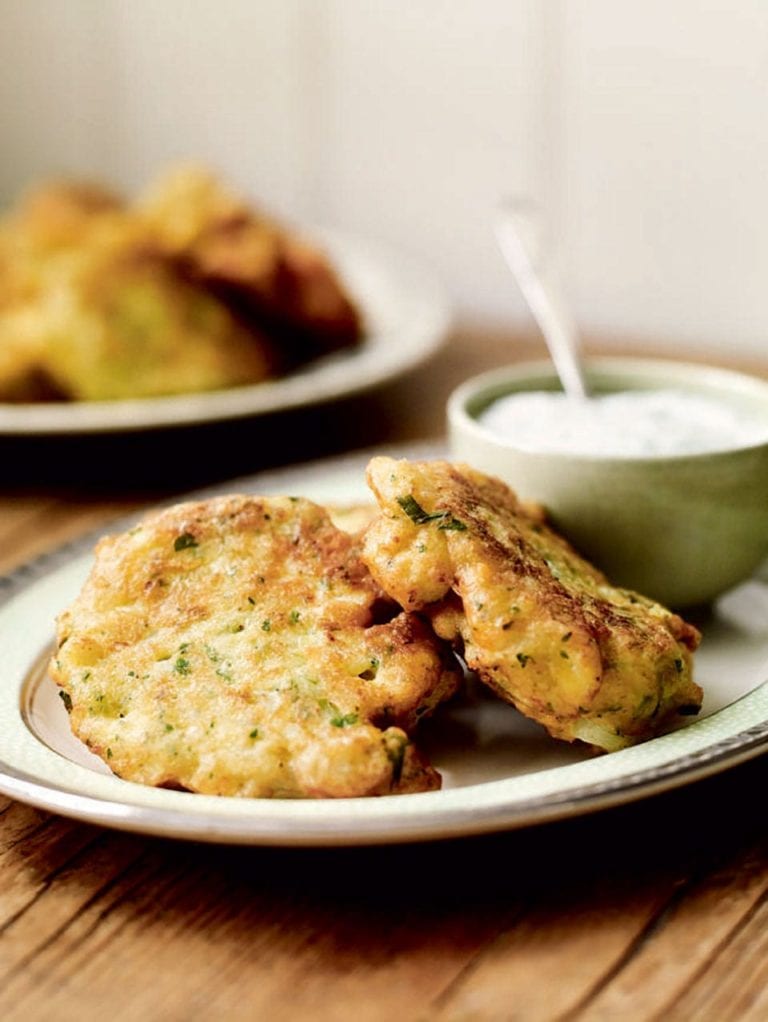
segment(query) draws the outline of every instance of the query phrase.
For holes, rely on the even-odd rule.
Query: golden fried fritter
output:
[[[176,787],[209,794],[268,797],[343,797],[419,791],[439,787],[439,775],[426,763],[408,737],[418,721],[455,690],[458,680],[454,659],[421,620],[387,603],[362,562],[353,538],[335,528],[322,508],[300,498],[230,496],[178,505],[150,516],[126,534],[105,538],[98,544],[95,565],[78,599],[58,620],[58,648],[50,668],[70,711],[71,728],[121,777],[148,785]]]
[[[363,336],[360,314],[328,259],[318,247],[254,209],[222,187],[213,176],[201,168],[190,166],[173,170],[150,188],[139,205],[154,237],[167,254],[182,262],[191,278],[204,283],[235,304],[248,322],[280,338],[280,350],[288,364],[358,344]]]
[[[45,369],[59,391],[71,399],[94,400],[146,397],[208,390],[258,382],[272,376],[273,362],[270,342],[242,325],[225,304],[203,289],[196,288],[128,226],[114,224],[99,239],[59,260],[58,268],[38,306],[45,337]]]
[[[451,641],[484,682],[555,736],[613,750],[651,737],[678,715],[697,712],[703,694],[691,677],[691,654],[699,640],[698,632],[676,615],[637,594],[615,588],[514,495],[503,483],[466,467],[439,462],[415,463],[376,457],[369,466],[368,479],[383,512],[366,532],[363,557],[383,589],[406,609],[428,613],[437,634]]]
[[[80,246],[85,242],[88,233],[102,224],[106,216],[125,212],[125,204],[121,197],[97,183],[64,180],[46,184],[30,190],[22,199],[17,210],[13,210],[9,217],[9,227],[13,234],[24,243],[40,252]]]
[[[136,398],[210,390],[260,382],[332,351],[358,343],[363,333],[358,311],[325,255],[290,231],[255,212],[203,170],[178,170],[158,182],[141,205],[129,204],[97,184],[59,181],[30,191],[0,222],[0,401],[61,399],[90,400]]]

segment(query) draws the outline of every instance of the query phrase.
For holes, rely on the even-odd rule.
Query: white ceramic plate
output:
[[[286,845],[344,845],[409,841],[489,832],[582,813],[682,785],[757,755],[768,747],[768,620],[768,584],[757,579],[722,599],[704,629],[704,641],[697,659],[697,675],[707,693],[702,717],[677,731],[630,749],[597,757],[546,736],[543,731],[494,698],[480,693],[441,714],[426,730],[422,740],[445,781],[442,791],[411,795],[329,801],[251,800],[212,797],[144,787],[117,779],[70,734],[67,715],[45,670],[56,615],[76,594],[90,566],[91,555],[81,543],[27,566],[3,582],[0,624],[0,790],[9,796],[71,817],[138,832],[230,843]],[[342,503],[363,497],[362,470],[365,458],[353,457],[236,481],[224,490],[306,494],[320,501]]]
[[[328,231],[314,230],[313,235],[328,252],[360,308],[366,325],[365,342],[358,348],[318,360],[289,375],[273,381],[212,392],[133,400],[23,404],[0,404],[0,435],[50,435],[112,432],[211,422],[282,411],[351,395],[389,381],[423,362],[445,341],[450,321],[449,308],[444,293],[430,271],[422,263],[406,255]]]

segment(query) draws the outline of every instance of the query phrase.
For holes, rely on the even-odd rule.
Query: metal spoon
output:
[[[554,282],[552,273],[537,267],[532,252],[536,253],[541,244],[542,211],[532,201],[522,198],[507,199],[500,205],[495,224],[495,233],[499,246],[544,337],[564,390],[568,396],[584,400],[588,394],[579,357],[578,335],[572,320]]]

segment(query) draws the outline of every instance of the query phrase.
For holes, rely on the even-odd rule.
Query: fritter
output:
[[[363,557],[381,587],[407,610],[428,614],[436,633],[451,642],[484,683],[558,738],[581,741],[611,751],[646,739],[669,725],[677,716],[698,712],[703,692],[692,679],[692,653],[700,639],[697,630],[663,607],[635,593],[614,587],[545,523],[543,514],[521,503],[504,483],[467,467],[438,462],[412,463],[377,457],[369,464],[368,479],[382,512],[365,534]]]
[[[273,375],[272,344],[241,323],[221,300],[192,284],[127,224],[114,224],[88,246],[59,259],[57,269],[37,307],[45,342],[45,369],[54,386],[65,396],[78,401],[149,397],[208,390],[259,382]]]
[[[257,210],[226,189],[206,170],[193,166],[177,168],[153,184],[138,205],[152,233],[167,255],[180,262],[190,278],[212,289],[237,309],[247,322],[279,339],[279,347],[286,367],[320,355],[358,344],[362,338],[361,316],[334,267],[321,248]]]
[[[333,526],[323,508],[300,498],[231,496],[180,504],[150,516],[128,532],[100,540],[93,569],[75,603],[58,618],[58,646],[50,669],[70,713],[71,729],[122,778],[146,784],[220,795],[262,797],[345,797],[421,791],[439,787],[440,779],[408,737],[418,722],[454,691],[459,681],[454,658],[424,622],[387,601],[361,561],[355,539]]]
[[[125,213],[126,207],[121,197],[95,182],[61,180],[42,185],[32,189],[22,197],[17,209],[12,210],[8,218],[8,228],[21,244],[40,252],[49,252],[82,245],[91,231],[100,227],[106,216]]]
[[[32,190],[0,219],[0,401],[125,399],[214,390],[262,382],[338,349],[362,342],[361,316],[329,259],[315,246],[235,197],[205,171],[187,168],[159,180],[140,203],[129,203],[96,183],[59,181]]]

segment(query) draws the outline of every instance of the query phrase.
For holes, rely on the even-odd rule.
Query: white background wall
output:
[[[319,0],[0,0],[0,199],[8,200],[28,181],[58,172],[103,176],[126,188],[135,188],[172,160],[193,157],[211,164],[285,216],[330,223],[419,252],[440,271],[465,319],[509,324],[526,322],[525,310],[498,256],[489,227],[495,201],[509,191],[528,191],[545,204],[562,247],[563,267],[578,318],[585,329],[768,355],[768,1],[759,0]]]

